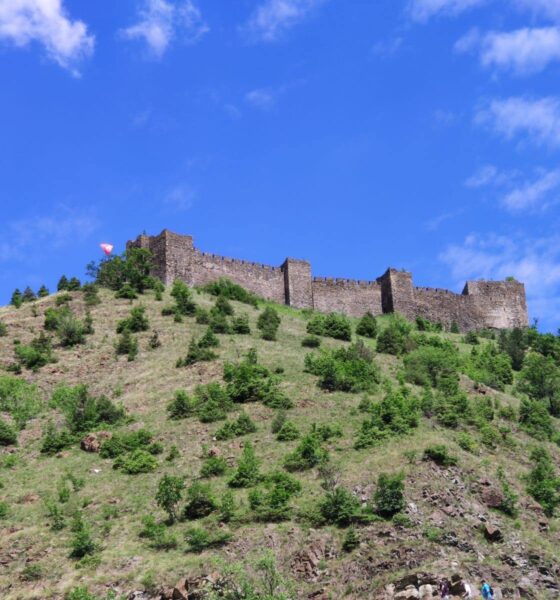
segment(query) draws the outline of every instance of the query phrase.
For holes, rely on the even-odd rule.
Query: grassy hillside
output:
[[[182,579],[216,572],[241,581],[259,597],[382,597],[385,586],[418,572],[450,577],[457,572],[477,585],[486,576],[508,597],[521,587],[536,597],[553,597],[558,591],[560,548],[559,521],[554,510],[546,511],[528,492],[527,476],[536,466],[551,468],[546,485],[553,505],[560,492],[558,436],[520,421],[519,372],[511,383],[490,382],[503,392],[470,379],[486,380],[504,366],[498,360],[485,372],[470,359],[473,346],[479,354],[495,341],[479,336],[477,345],[466,344],[462,334],[408,331],[400,356],[377,351],[378,340],[363,337],[355,352],[371,370],[355,374],[360,392],[322,389],[304,356],[350,346],[351,342],[320,335],[321,349],[301,347],[312,314],[276,305],[281,321],[275,342],[263,339],[256,323],[267,304],[256,307],[231,300],[235,315],[248,314],[251,334],[218,333],[214,359],[177,368],[177,360],[186,357],[192,338],[200,339],[208,329],[204,316],[162,316],[162,308],[174,304],[168,288],[160,301],[151,290],[134,300],[116,299],[113,291],[99,290],[100,303],[87,308],[82,291],[71,292],[65,304],[81,320],[90,311],[94,332],[86,335],[83,343],[63,347],[52,327],[54,361],[34,369],[14,365],[16,346],[25,347],[44,330],[45,310],[56,308],[60,293],[0,311],[6,332],[0,343],[0,406],[4,422],[17,434],[17,444],[0,445],[0,594],[4,600],[64,598],[105,598],[112,589],[118,598],[138,590],[153,598]],[[215,439],[226,421],[200,422],[221,412],[214,406],[196,404],[196,386],[221,383],[229,422],[248,414],[257,431],[229,439]],[[88,433],[109,432],[114,440],[143,429],[150,431],[140,451],[104,458],[105,437],[99,435],[102,453],[82,451],[79,443]],[[149,328],[136,334],[138,353],[134,360],[115,352],[118,325],[136,306],[144,306]],[[176,508],[179,517],[171,524],[155,497],[164,474],[184,482]],[[91,429],[71,429],[104,396],[127,414],[97,421]],[[248,487],[229,486],[243,452],[253,447],[258,463],[257,479]],[[258,364],[269,369],[259,380],[258,401],[232,402],[232,390],[246,390],[255,383],[247,353],[256,348]],[[271,429],[287,399],[292,402],[285,416],[298,432],[300,438],[281,442]],[[305,440],[304,456],[317,464],[303,470],[287,471],[285,459]],[[381,473],[404,476],[404,503],[400,501],[398,476],[380,497],[378,480]],[[341,384],[336,361],[323,366],[325,387]],[[192,297],[198,308],[211,310],[217,298],[197,290]],[[171,419],[167,408],[179,389],[186,393],[175,406],[189,416]],[[63,447],[46,454],[45,433],[50,427]],[[534,447],[546,448],[552,463],[530,459]],[[200,479],[202,465],[224,469],[224,474]],[[78,392],[70,387],[84,384],[89,395],[76,409]],[[441,354],[429,358],[414,348],[435,348],[439,339]],[[395,326],[393,317],[377,318],[378,331]],[[224,382],[224,364],[247,366],[237,370]],[[559,422],[545,410],[546,425],[557,431]],[[452,388],[456,373],[467,399]],[[128,475],[138,465],[156,470]],[[498,541],[489,541],[494,526],[499,529]],[[358,320],[350,319],[353,341]],[[154,330],[161,345],[152,349]],[[31,385],[17,387],[14,377]]]

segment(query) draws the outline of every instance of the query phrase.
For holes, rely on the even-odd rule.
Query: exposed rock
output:
[[[101,445],[103,441],[111,438],[112,434],[110,432],[102,431],[95,433],[89,434],[82,439],[80,445],[82,449],[87,452],[95,453],[99,452]]]
[[[503,535],[501,531],[497,526],[490,524],[486,524],[483,529],[483,532],[486,539],[491,542],[499,542],[503,540]]]
[[[534,593],[534,587],[532,581],[527,577],[522,577],[520,581],[517,584],[517,589],[521,598],[533,598],[535,594]]]
[[[172,600],[188,600],[189,593],[188,592],[188,583],[186,579],[182,579],[174,586],[172,594]]]
[[[498,508],[502,505],[504,501],[504,497],[501,491],[493,487],[487,487],[482,490],[481,494],[481,498],[485,505],[491,508]]]
[[[398,592],[394,595],[395,600],[416,600],[420,598],[419,592],[414,585],[410,585],[405,588],[405,590]]]

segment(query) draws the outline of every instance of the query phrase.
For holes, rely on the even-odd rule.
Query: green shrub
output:
[[[531,453],[531,459],[534,465],[533,468],[527,476],[527,491],[542,507],[546,515],[550,517],[554,516],[556,509],[560,504],[560,478],[556,475],[554,464],[548,451],[543,447],[539,447],[534,449]]]
[[[219,517],[222,522],[227,523],[231,521],[235,515],[235,502],[233,494],[230,490],[226,490],[222,495],[222,501],[220,505],[219,512]]]
[[[6,519],[9,513],[9,508],[7,502],[3,501],[0,501],[0,520]]]
[[[499,346],[502,351],[507,353],[510,357],[513,369],[516,371],[520,371],[522,367],[529,342],[527,333],[522,328],[515,328],[510,331],[504,330],[500,331],[499,342]]]
[[[276,438],[279,441],[292,441],[297,439],[301,436],[298,428],[294,423],[290,421],[286,421],[281,427],[277,433]]]
[[[57,330],[60,318],[65,315],[71,314],[71,309],[67,306],[63,306],[58,308],[46,308],[44,316],[44,329],[48,331],[53,331],[53,332]]]
[[[273,307],[267,306],[259,316],[257,322],[257,327],[261,332],[262,339],[273,341],[277,339],[277,332],[281,322],[278,312]]]
[[[209,319],[209,326],[211,330],[215,333],[222,334],[228,334],[232,332],[232,329],[227,317],[227,316],[219,312],[211,312]]]
[[[138,352],[138,341],[136,337],[126,328],[120,335],[115,345],[115,350],[117,355],[127,355],[129,362],[134,361],[137,356]]]
[[[177,420],[187,418],[196,414],[197,404],[196,400],[189,396],[188,396],[186,392],[182,390],[177,390],[172,401],[168,404],[167,409],[168,415],[170,419]]]
[[[211,361],[217,358],[217,354],[213,351],[212,351],[208,345],[208,337],[206,336],[198,340],[192,337],[188,348],[187,355],[183,358],[179,358],[176,363],[176,367],[179,368],[193,365],[198,362],[206,362]]]
[[[71,292],[75,291],[79,291],[81,287],[81,283],[79,279],[77,277],[73,277],[68,281],[67,290],[67,291]]]
[[[20,290],[16,288],[12,294],[10,302],[10,304],[16,308],[20,308],[23,303],[23,298]]]
[[[0,337],[6,337],[8,334],[8,330],[7,326],[4,322],[0,321]]]
[[[467,332],[463,339],[464,343],[469,344],[474,346],[480,344],[477,333],[475,331],[471,330],[472,331]]]
[[[117,333],[122,333],[125,331],[129,331],[133,333],[148,331],[149,327],[149,321],[145,313],[145,306],[136,306],[131,309],[130,316],[118,322],[117,327]]]
[[[345,341],[350,341],[352,336],[352,330],[350,321],[347,316],[334,313],[326,315],[318,314],[314,315],[307,325],[307,333],[315,335],[330,337]]]
[[[148,342],[148,347],[152,350],[154,350],[162,346],[161,340],[160,340],[158,331],[154,330]]]
[[[133,300],[138,298],[138,294],[131,284],[125,282],[121,288],[117,290],[115,294],[115,298],[120,299],[124,299]]]
[[[461,432],[457,438],[457,442],[459,446],[464,450],[471,453],[476,454],[478,450],[478,446],[475,440],[469,433],[465,432]]]
[[[180,315],[187,316],[195,315],[196,306],[192,299],[192,293],[188,286],[183,282],[179,280],[175,280],[172,286],[171,295],[175,301],[176,310]]]
[[[347,348],[340,348],[332,350],[323,350],[318,355],[308,354],[305,358],[305,367],[307,371],[319,377],[318,386],[328,391],[341,391],[352,392],[367,391],[373,389],[380,380],[380,372],[373,360],[372,354],[360,340]]]
[[[187,551],[192,552],[199,553],[206,549],[214,547],[218,547],[227,543],[232,538],[231,534],[220,529],[208,531],[208,530],[197,527],[189,528],[185,535],[188,546]]]
[[[560,416],[560,368],[556,363],[552,356],[544,356],[531,351],[525,358],[518,380],[518,387],[520,391],[527,394],[531,399],[544,401],[546,404],[550,413],[554,416]]]
[[[228,465],[226,459],[220,456],[214,456],[212,455],[205,458],[200,471],[200,476],[204,478],[209,478],[211,477],[224,475],[228,469]]]
[[[220,429],[215,434],[215,438],[218,440],[226,440],[245,435],[255,432],[257,429],[255,425],[248,415],[243,413],[234,421],[226,421]]]
[[[498,467],[496,479],[501,483],[502,498],[500,505],[496,508],[505,514],[511,517],[516,517],[518,514],[517,501],[518,503],[518,497],[515,493],[506,479],[504,471],[502,467]]]
[[[386,328],[382,330],[377,339],[377,351],[383,353],[399,356],[407,352],[410,348],[411,343],[410,334],[412,327],[401,315],[394,314],[388,324]]]
[[[5,446],[16,445],[18,440],[17,433],[13,427],[0,417],[0,446]]]
[[[113,468],[122,470],[124,472],[132,475],[136,474],[153,472],[157,469],[158,463],[156,459],[150,453],[141,449],[137,449],[129,453],[119,455],[115,460],[113,464]]]
[[[183,514],[184,518],[192,520],[202,518],[207,516],[218,509],[218,504],[214,496],[210,485],[205,483],[195,482],[187,489],[187,503],[184,509]]]
[[[36,416],[41,412],[43,405],[37,386],[33,384],[28,383],[23,379],[9,375],[4,376],[0,376],[0,412],[10,413],[16,425],[19,429],[23,429],[28,421]]]
[[[353,446],[357,449],[367,448],[377,445],[393,435],[405,435],[418,426],[420,413],[418,400],[412,395],[407,388],[402,387],[397,390],[389,389],[381,402],[371,404],[369,411],[370,417],[363,422]]]
[[[321,515],[326,523],[336,525],[343,527],[347,526],[355,520],[360,515],[360,502],[356,497],[343,487],[336,487],[331,491],[327,492],[319,507]]]
[[[355,529],[352,527],[347,530],[342,545],[342,550],[347,553],[350,553],[360,545],[360,539],[359,535]]]
[[[176,508],[182,497],[182,492],[184,488],[184,480],[181,478],[166,474],[159,482],[155,499],[158,506],[167,512],[169,522],[173,523],[177,516]]]
[[[76,587],[71,590],[64,595],[64,600],[97,600],[95,596],[89,593],[86,587]]]
[[[233,318],[231,322],[231,328],[233,333],[243,335],[249,335],[251,332],[248,315],[242,314]]]
[[[114,425],[122,422],[126,416],[126,412],[123,406],[118,406],[105,396],[96,397],[89,393],[87,385],[79,385],[72,387],[62,385],[57,387],[51,396],[50,407],[61,409],[65,416],[68,429],[73,433],[84,433],[104,424],[109,425]]]
[[[145,429],[140,429],[135,431],[114,433],[112,437],[104,441],[100,448],[100,456],[103,458],[116,458],[130,452],[140,449],[148,451],[153,439],[153,433]]]
[[[58,321],[56,332],[62,347],[72,347],[81,344],[85,342],[86,326],[84,322],[78,319],[71,313],[61,315]]]
[[[373,499],[376,513],[384,518],[390,518],[394,515],[400,512],[405,508],[406,504],[404,497],[404,472],[393,474],[381,473],[378,478],[376,490]]]
[[[442,327],[441,323],[433,323],[426,318],[421,316],[417,316],[415,320],[416,327],[419,331],[428,332],[432,332],[437,333],[442,331]]]
[[[316,432],[311,432],[303,437],[293,452],[287,455],[284,460],[284,468],[289,471],[301,471],[313,468],[328,461],[328,452],[322,446],[322,440]]]
[[[553,435],[555,431],[554,424],[545,404],[539,400],[522,399],[520,404],[519,421],[521,428],[534,437],[538,439],[545,440],[550,439]]]
[[[271,433],[278,433],[286,421],[287,419],[287,414],[285,410],[278,410],[275,414],[271,424]]]
[[[482,383],[500,391],[504,391],[506,385],[513,383],[513,374],[510,356],[500,351],[492,342],[484,345],[481,349],[473,347],[464,367],[465,373],[474,381]]]
[[[66,276],[62,275],[59,280],[57,286],[57,290],[58,292],[63,291],[67,291],[68,289],[68,280]]]
[[[28,582],[38,581],[42,579],[44,575],[43,569],[41,565],[37,563],[26,564],[21,573],[21,580]]]
[[[308,335],[302,339],[301,345],[304,347],[311,348],[317,348],[321,345],[321,341],[320,338],[314,335]]]
[[[55,303],[57,307],[61,307],[69,304],[73,299],[72,295],[68,293],[64,293],[59,295],[56,297]]]
[[[99,305],[101,301],[99,294],[98,286],[94,283],[87,283],[82,286],[82,291],[84,299],[85,304],[89,307]]]
[[[302,484],[293,477],[283,472],[274,472],[264,478],[262,487],[252,490],[249,494],[249,503],[257,521],[276,522],[290,518],[292,511],[291,507],[289,503],[293,496],[300,493]]]
[[[210,322],[210,315],[208,311],[200,307],[197,307],[195,312],[195,316],[196,316],[195,320],[197,324],[203,324],[208,325]]]
[[[42,331],[39,336],[32,340],[29,345],[15,344],[14,349],[16,359],[20,365],[35,372],[39,369],[47,364],[57,362],[52,349],[52,342],[50,338],[46,336]]]
[[[406,379],[410,382],[420,386],[424,386],[428,385],[438,388],[442,379],[447,381],[451,378],[458,380],[458,355],[456,351],[428,346],[423,346],[411,352],[404,357],[404,363]]]
[[[94,554],[97,550],[97,546],[95,543],[91,534],[91,529],[83,519],[80,513],[78,511],[73,518],[72,526],[72,530],[74,534],[71,544],[70,558],[79,559]]]
[[[290,408],[293,403],[280,391],[278,378],[271,374],[267,368],[259,364],[257,355],[255,350],[250,350],[244,359],[239,364],[225,363],[224,368],[224,379],[227,384],[226,389],[229,397],[234,403],[260,402],[271,408]]]
[[[453,321],[450,326],[450,332],[455,334],[459,334],[460,333],[460,329],[458,323],[455,321]]]
[[[234,300],[257,307],[259,298],[242,287],[234,283],[227,279],[223,278],[217,281],[207,284],[201,289],[215,296],[222,296],[231,300]]]
[[[244,488],[251,487],[257,484],[261,478],[259,470],[260,462],[257,458],[253,447],[251,443],[247,442],[244,446],[242,454],[239,460],[235,471],[228,483],[229,486],[237,488]]]
[[[226,297],[220,294],[216,299],[215,305],[211,310],[211,312],[215,312],[223,314],[225,316],[234,316],[234,311],[233,307]]]
[[[366,312],[362,317],[358,323],[356,330],[356,334],[362,336],[372,339],[376,338],[378,333],[378,328],[377,321],[374,316],[370,312]]]
[[[449,454],[449,449],[444,445],[441,444],[428,447],[424,451],[424,460],[430,460],[440,466],[448,467],[457,465],[458,461],[457,457]]]
[[[142,518],[142,523],[143,527],[139,534],[141,538],[149,540],[150,547],[160,550],[168,550],[175,549],[178,545],[177,537],[168,531],[166,526],[162,523],[157,523],[155,519],[152,515],[148,515]]]
[[[156,288],[156,281],[150,274],[154,267],[152,252],[146,248],[130,247],[121,255],[114,255],[101,261],[97,265],[93,262],[87,265],[87,274],[94,279],[98,285],[119,292],[123,287],[127,286],[135,292],[142,294],[147,289]]]
[[[198,346],[201,348],[205,348],[218,347],[220,344],[219,340],[214,333],[211,328],[208,328],[204,335],[199,339]]]
[[[218,383],[213,383],[198,386],[195,390],[196,413],[200,421],[204,423],[210,423],[225,419],[228,412],[232,409],[233,405],[231,400],[225,389]]]
[[[76,443],[77,439],[76,437],[66,430],[58,431],[54,423],[50,422],[46,426],[41,441],[41,453],[46,454],[55,454]]]

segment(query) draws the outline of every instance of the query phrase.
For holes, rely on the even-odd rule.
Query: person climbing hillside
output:
[[[440,596],[442,600],[449,600],[450,594],[450,585],[448,580],[447,579],[443,579],[439,584],[439,588]]]
[[[462,598],[469,600],[473,597],[471,585],[465,580],[462,580],[463,591]]]
[[[482,584],[481,593],[484,600],[493,600],[494,598],[494,592],[490,584],[484,580],[483,579]]]

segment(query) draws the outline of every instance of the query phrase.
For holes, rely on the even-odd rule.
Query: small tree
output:
[[[182,478],[181,478],[166,474],[160,481],[158,487],[156,498],[157,505],[168,513],[169,521],[171,524],[176,520],[177,516],[176,509],[178,504],[182,498],[182,492],[184,488],[184,483]]]
[[[260,479],[259,466],[260,462],[255,455],[254,449],[251,443],[247,442],[244,447],[242,455],[238,462],[236,471],[228,483],[232,487],[244,488],[254,486]]]
[[[48,289],[45,285],[41,285],[41,286],[39,289],[37,294],[39,298],[43,298],[49,296],[50,293]]]
[[[12,294],[10,304],[17,308],[20,308],[23,302],[23,300],[21,292],[17,287]]]
[[[57,287],[57,291],[68,291],[68,280],[66,276],[62,275],[58,282]]]
[[[13,445],[17,444],[17,434],[14,428],[1,418],[0,419],[0,446],[6,446]]]
[[[358,324],[356,330],[356,334],[362,336],[374,339],[377,335],[378,329],[377,322],[374,316],[369,311],[363,315]]]
[[[406,504],[404,497],[404,472],[393,474],[381,473],[378,478],[377,487],[374,496],[375,511],[384,518],[390,518],[395,514],[403,510]]]
[[[188,286],[182,280],[175,280],[172,287],[171,294],[175,301],[176,305],[176,309],[179,314],[185,316],[190,315],[194,315],[196,310],[196,306],[192,299],[192,293]]]
[[[271,341],[276,340],[278,328],[279,328],[281,321],[279,314],[274,308],[269,306],[260,314],[257,322],[257,326],[261,333],[263,339]]]
[[[35,300],[36,300],[36,296],[33,290],[28,286],[27,286],[24,291],[22,297],[23,302],[31,302]]]

